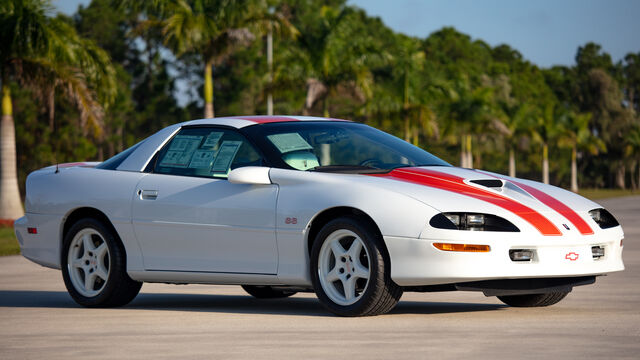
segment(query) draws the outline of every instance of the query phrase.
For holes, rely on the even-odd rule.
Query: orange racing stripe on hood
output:
[[[456,176],[436,171],[419,168],[400,168],[392,171],[386,174],[370,174],[373,176],[390,178],[414,183],[444,190],[467,196],[493,204],[513,213],[529,223],[537,229],[542,234],[546,236],[558,236],[562,235],[558,228],[545,217],[536,211],[508,197],[475,187],[464,183],[463,178]]]

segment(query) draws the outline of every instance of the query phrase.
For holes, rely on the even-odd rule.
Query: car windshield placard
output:
[[[160,162],[160,166],[186,168],[188,165],[195,151],[198,147],[203,137],[202,136],[178,135],[173,140],[168,150]]]
[[[292,133],[288,133],[268,135],[267,137],[278,149],[282,154],[295,151],[302,150],[309,150],[314,148],[310,145],[299,133],[296,132]]]
[[[215,151],[211,150],[197,150],[194,154],[188,167],[190,168],[205,169],[209,169],[211,168]]]
[[[228,169],[240,147],[243,143],[240,141],[224,141],[219,149],[212,168],[211,172],[227,172]]]
[[[218,144],[224,133],[222,132],[211,132],[207,137],[201,147],[202,148],[215,148]]]

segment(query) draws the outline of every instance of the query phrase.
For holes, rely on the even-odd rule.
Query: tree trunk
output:
[[[575,144],[572,148],[571,159],[571,191],[576,192],[577,194],[578,190],[577,169],[577,150]]]
[[[409,114],[409,91],[408,74],[405,68],[404,80],[403,91],[403,106],[404,128],[404,137],[405,141],[410,142],[411,134],[411,128]]]
[[[329,108],[329,102],[328,95],[324,98],[323,103],[323,116],[326,118],[330,117]]]
[[[467,159],[466,148],[465,135],[463,135],[461,139],[461,144],[460,163],[460,167],[465,168],[467,167]]]
[[[55,116],[55,90],[53,86],[52,87],[47,94],[48,108],[49,125],[49,129],[53,134],[55,122],[54,124]]]
[[[204,99],[205,103],[204,116],[206,118],[213,118],[215,114],[214,115],[213,92],[213,78],[212,74],[213,60],[207,60],[205,65],[204,86]]]
[[[473,168],[473,162],[472,143],[472,137],[471,135],[467,135],[466,144],[467,142],[467,167],[469,168]]]
[[[15,132],[14,121],[12,113],[12,101],[9,86],[3,81],[2,91],[3,95],[2,100],[2,117],[0,127],[0,220],[14,220],[24,215],[18,184],[17,174]]]
[[[412,144],[415,146],[420,147],[420,139],[419,137],[420,133],[418,128],[414,128],[411,133],[412,133]]]
[[[304,105],[303,110],[303,115],[307,116],[311,115],[311,110],[313,106],[318,102],[316,101],[323,99],[328,96],[328,88],[321,82],[317,79],[313,78],[309,78],[306,83],[307,89],[306,96]],[[325,107],[325,112],[328,113],[328,112]]]
[[[516,171],[515,152],[512,146],[509,150],[509,176],[512,177],[516,177]]]
[[[545,142],[543,145],[543,156],[542,169],[542,173],[543,183],[548,184],[549,184],[549,171],[548,150],[548,146]]]
[[[640,167],[640,163],[639,163],[635,161],[631,164],[629,171],[630,171],[631,187],[632,190],[636,190],[638,187],[636,181],[636,179],[634,175],[636,170],[636,166],[639,167]]]
[[[273,115],[273,93],[272,95],[273,89],[273,32],[271,26],[269,26],[269,30],[267,36],[267,59],[269,82],[269,87],[267,97],[267,115]]]
[[[411,142],[411,129],[409,116],[407,108],[403,108],[404,134],[404,140],[408,142]]]
[[[618,165],[616,172],[616,186],[621,189],[625,189],[626,187],[625,180],[625,176],[626,172],[625,165],[621,163],[621,164]]]

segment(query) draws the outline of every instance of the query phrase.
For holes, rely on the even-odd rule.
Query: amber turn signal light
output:
[[[445,251],[469,252],[490,252],[490,245],[481,245],[461,244],[439,243],[433,243],[433,246],[440,250]]]

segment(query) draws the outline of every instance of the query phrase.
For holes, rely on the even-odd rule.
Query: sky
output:
[[[398,32],[423,38],[445,26],[452,26],[475,39],[480,39],[493,46],[505,43],[519,51],[524,58],[542,67],[574,64],[577,48],[591,41],[598,43],[617,62],[630,52],[640,53],[640,0],[348,0],[348,4],[360,7],[370,15],[380,17],[386,25]],[[53,0],[60,12],[68,14],[74,13],[79,4],[88,4],[91,0]]]

